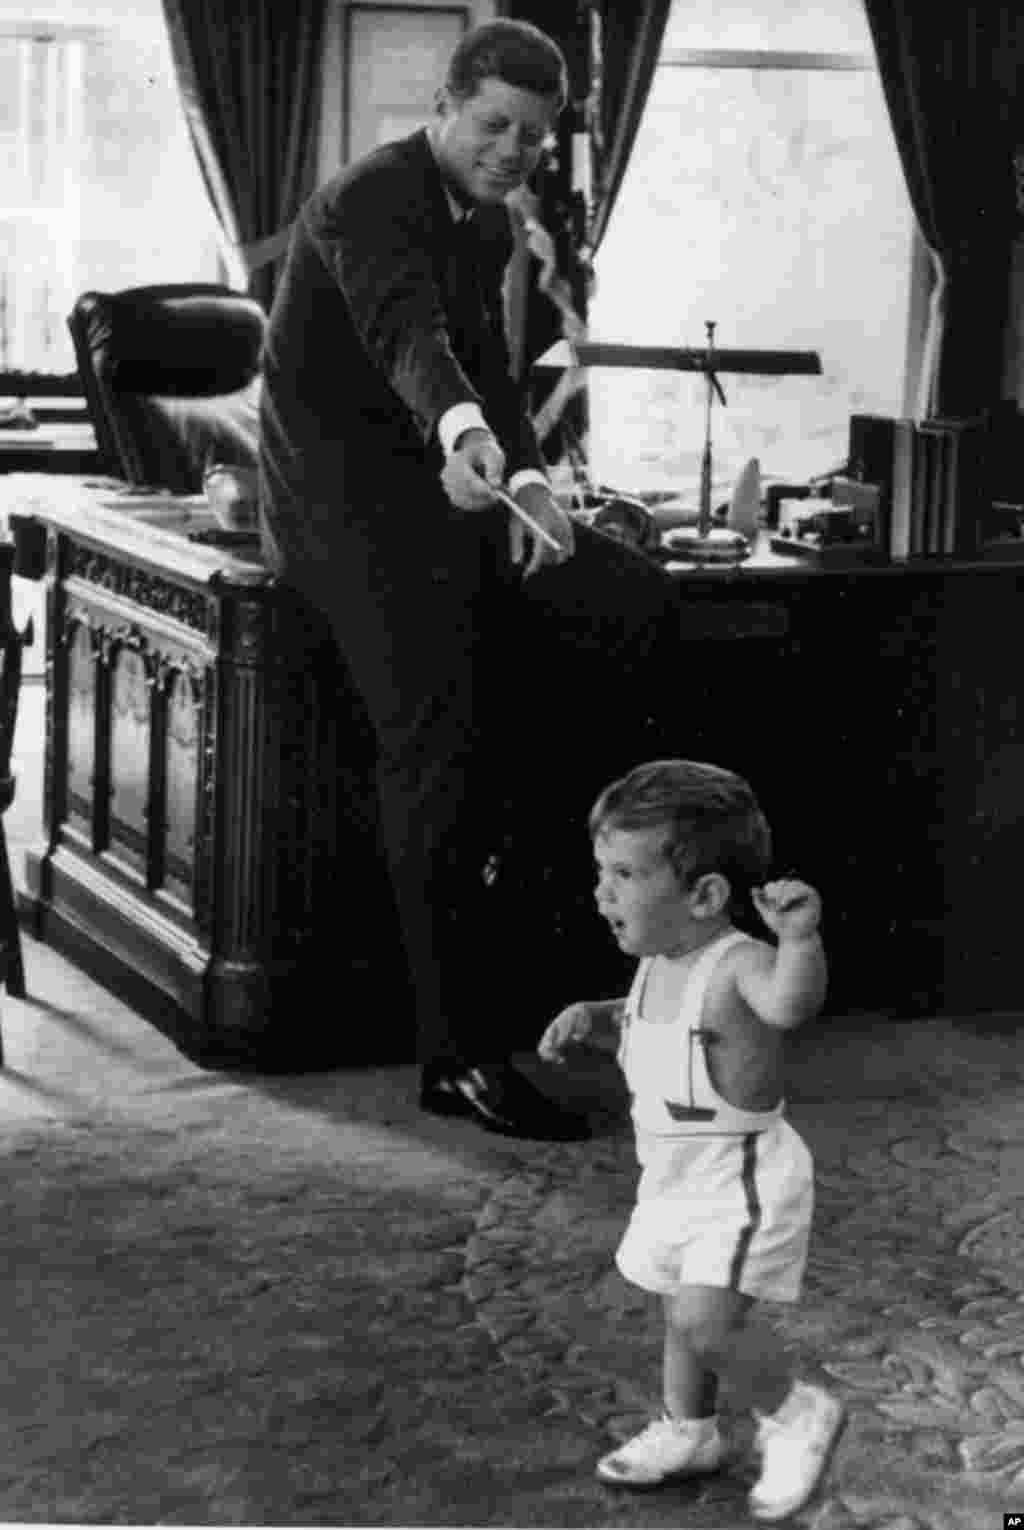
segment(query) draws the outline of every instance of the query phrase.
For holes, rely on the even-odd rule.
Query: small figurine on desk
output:
[[[726,524],[730,529],[752,541],[756,538],[760,526],[761,506],[761,484],[760,463],[758,457],[753,457],[745,464],[734,485],[726,517]]]

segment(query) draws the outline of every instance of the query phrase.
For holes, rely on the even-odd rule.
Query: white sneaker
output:
[[[663,1417],[654,1421],[627,1443],[600,1459],[596,1468],[597,1476],[606,1482],[630,1486],[651,1486],[677,1475],[715,1471],[725,1456],[725,1445],[718,1430],[717,1419],[676,1420]]]
[[[823,1476],[845,1422],[845,1411],[839,1400],[820,1387],[796,1381],[786,1401],[774,1416],[759,1415],[756,1445],[762,1456],[761,1474],[749,1496],[749,1504],[754,1517],[766,1521],[777,1521],[785,1518],[806,1504]]]

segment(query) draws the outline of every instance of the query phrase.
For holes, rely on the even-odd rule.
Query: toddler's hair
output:
[[[681,887],[687,887],[700,876],[715,871],[727,877],[734,897],[745,903],[752,887],[760,886],[770,874],[772,851],[770,828],[749,783],[735,773],[708,763],[674,759],[644,763],[605,788],[590,811],[589,826],[592,839],[610,830],[639,830],[664,826],[668,835],[665,849]]]

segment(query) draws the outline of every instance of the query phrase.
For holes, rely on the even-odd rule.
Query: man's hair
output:
[[[556,97],[560,111],[568,99],[568,78],[566,60],[559,46],[542,30],[524,21],[501,19],[482,24],[466,33],[456,48],[449,63],[445,87],[458,102],[472,97],[486,78],[493,77],[515,87],[546,97]]]
[[[667,836],[665,851],[681,886],[685,888],[701,875],[716,871],[728,879],[733,895],[744,902],[752,887],[760,886],[770,873],[772,850],[770,828],[750,785],[735,773],[710,764],[684,760],[664,760],[642,764],[603,790],[588,817],[592,838],[612,830],[634,831],[664,826]]]

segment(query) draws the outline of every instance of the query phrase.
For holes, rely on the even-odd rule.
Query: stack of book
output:
[[[880,486],[879,542],[893,560],[932,556],[970,556],[977,551],[986,500],[986,418],[933,418],[920,421],[871,415],[851,415],[847,472],[852,479]]]

